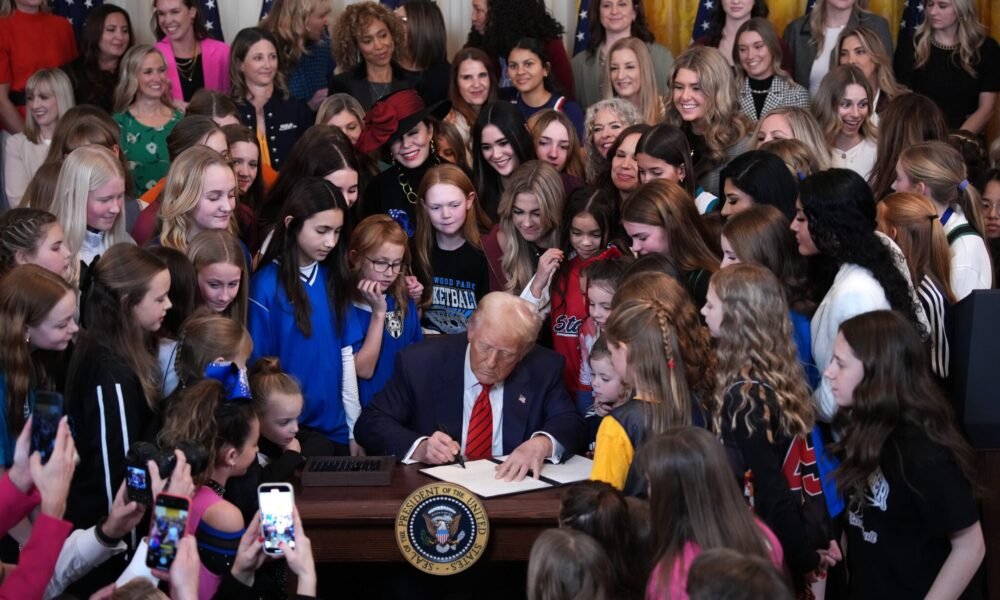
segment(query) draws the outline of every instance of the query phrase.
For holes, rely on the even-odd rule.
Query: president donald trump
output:
[[[447,464],[463,454],[467,460],[509,455],[497,469],[497,478],[521,480],[530,472],[537,478],[546,459],[557,462],[567,454],[581,451],[585,444],[585,426],[562,382],[563,358],[552,351],[534,345],[542,322],[533,305],[511,294],[496,292],[485,295],[469,322],[467,335],[438,336],[406,348],[397,355],[393,376],[362,413],[354,428],[355,439],[371,454],[392,454],[404,463]]]

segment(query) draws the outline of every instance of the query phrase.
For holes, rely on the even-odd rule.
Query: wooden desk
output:
[[[404,562],[396,543],[394,521],[403,500],[417,487],[438,481],[419,472],[422,465],[396,465],[391,485],[382,487],[303,487],[297,492],[296,501],[304,527],[312,543],[316,563],[345,562]],[[490,519],[490,537],[487,549],[481,561],[527,561],[533,542],[544,529],[556,527],[561,501],[561,488],[552,488],[527,493],[482,500]]]

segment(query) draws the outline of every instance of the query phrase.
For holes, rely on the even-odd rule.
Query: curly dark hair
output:
[[[549,14],[542,0],[489,0],[485,33],[480,34],[472,28],[468,35],[466,45],[480,48],[492,56],[506,57],[510,50],[519,39],[527,37],[537,39],[544,43],[552,39],[561,37],[565,31],[564,26]]]
[[[868,269],[883,289],[891,307],[905,316],[922,335],[926,334],[925,327],[917,317],[916,301],[904,276],[896,265],[890,249],[876,234],[876,208],[873,193],[863,178],[852,170],[835,168],[810,175],[800,185],[800,199],[804,213],[808,220],[810,234],[817,249],[823,254],[833,258],[838,266],[848,263],[855,264]]]

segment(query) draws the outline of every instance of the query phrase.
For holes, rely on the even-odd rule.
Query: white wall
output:
[[[240,29],[255,25],[258,20],[262,0],[217,0],[224,33],[227,41],[232,40]],[[471,22],[471,0],[436,0],[442,11],[449,34],[449,55],[454,54],[463,44]],[[129,13],[136,32],[136,40],[141,43],[150,43],[154,41],[149,25],[152,13],[152,0],[108,0],[109,2],[123,6]],[[576,20],[576,0],[544,0],[551,14],[565,26],[567,30],[565,37],[567,48],[572,51],[571,40],[575,32]],[[347,5],[359,0],[328,0],[333,4],[334,17]]]

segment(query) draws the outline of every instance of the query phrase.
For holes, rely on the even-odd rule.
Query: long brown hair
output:
[[[109,348],[132,372],[141,383],[149,408],[154,408],[159,398],[161,373],[158,364],[155,337],[152,333],[144,330],[132,315],[132,311],[144,298],[154,277],[167,269],[165,263],[148,251],[130,244],[115,244],[91,266],[93,281],[81,301],[81,324],[87,332]]]
[[[891,193],[876,206],[877,212],[878,230],[892,238],[900,248],[906,260],[914,286],[919,286],[924,277],[929,277],[951,303],[957,302],[951,286],[951,255],[948,241],[935,208],[930,200],[917,193]]]
[[[564,172],[568,174],[583,180],[585,176],[585,167],[583,159],[583,153],[574,125],[564,113],[551,109],[543,109],[532,115],[527,122],[533,146],[536,150],[536,155],[539,141],[545,129],[554,122],[561,124],[567,131],[569,143],[566,162],[563,168]],[[537,157],[542,160],[541,156]]]
[[[880,199],[892,192],[892,185],[896,176],[896,166],[900,155],[904,149],[921,142],[948,140],[948,127],[942,112],[935,102],[923,95],[914,93],[906,93],[892,99],[880,115],[876,162],[869,180],[876,199]],[[915,119],[913,115],[921,115]]]
[[[41,363],[33,360],[31,348],[25,334],[26,327],[39,325],[60,300],[75,290],[65,280],[41,267],[34,265],[21,265],[15,267],[0,280],[0,371],[6,379],[6,385],[3,391],[6,395],[5,407],[8,432],[14,436],[23,428],[25,408],[32,388],[48,384],[48,377]]]
[[[222,314],[243,325],[246,321],[248,302],[249,273],[243,248],[238,238],[228,231],[224,230],[205,230],[194,236],[189,242],[186,253],[194,268],[196,273],[213,264],[222,263],[233,265],[241,270],[239,289],[234,299]],[[200,303],[204,303],[199,285],[197,291]]]
[[[770,561],[770,552],[767,540],[740,496],[739,489],[734,483],[732,470],[722,445],[716,437],[704,429],[692,427],[674,427],[651,439],[640,450],[636,461],[650,485],[650,520],[657,525],[653,528],[653,551],[659,563],[663,589],[669,590],[675,566],[688,543],[694,543],[703,550],[729,548]]]
[[[862,502],[869,478],[889,460],[904,462],[908,457],[899,455],[893,439],[902,432],[919,432],[950,453],[967,480],[974,486],[976,469],[973,452],[955,426],[955,415],[949,403],[932,380],[927,351],[917,332],[905,317],[894,311],[880,310],[861,314],[842,323],[839,330],[853,353],[863,365],[864,375],[854,390],[852,406],[839,410],[834,423],[841,435],[832,450],[843,458],[833,475],[839,491],[851,502]]]
[[[702,269],[709,273],[717,272],[719,264],[718,240],[710,236],[693,200],[681,186],[669,181],[660,179],[646,182],[634,191],[623,206],[621,220],[661,227],[666,231],[669,242],[669,254],[680,269],[690,272]]]
[[[805,436],[811,430],[815,416],[803,369],[798,362],[792,327],[782,286],[773,273],[763,266],[750,264],[733,264],[712,275],[711,283],[721,303],[722,315],[717,351],[719,357],[716,402],[721,404],[732,386],[740,384],[741,400],[737,406],[713,416],[717,431],[736,428],[738,415],[744,413],[746,427],[751,433],[754,428],[749,415],[758,409],[777,417],[780,431],[767,433],[770,440],[776,432],[788,436]],[[760,396],[755,398],[750,393],[751,386],[759,381]],[[773,391],[774,406],[767,402],[765,385]]]

